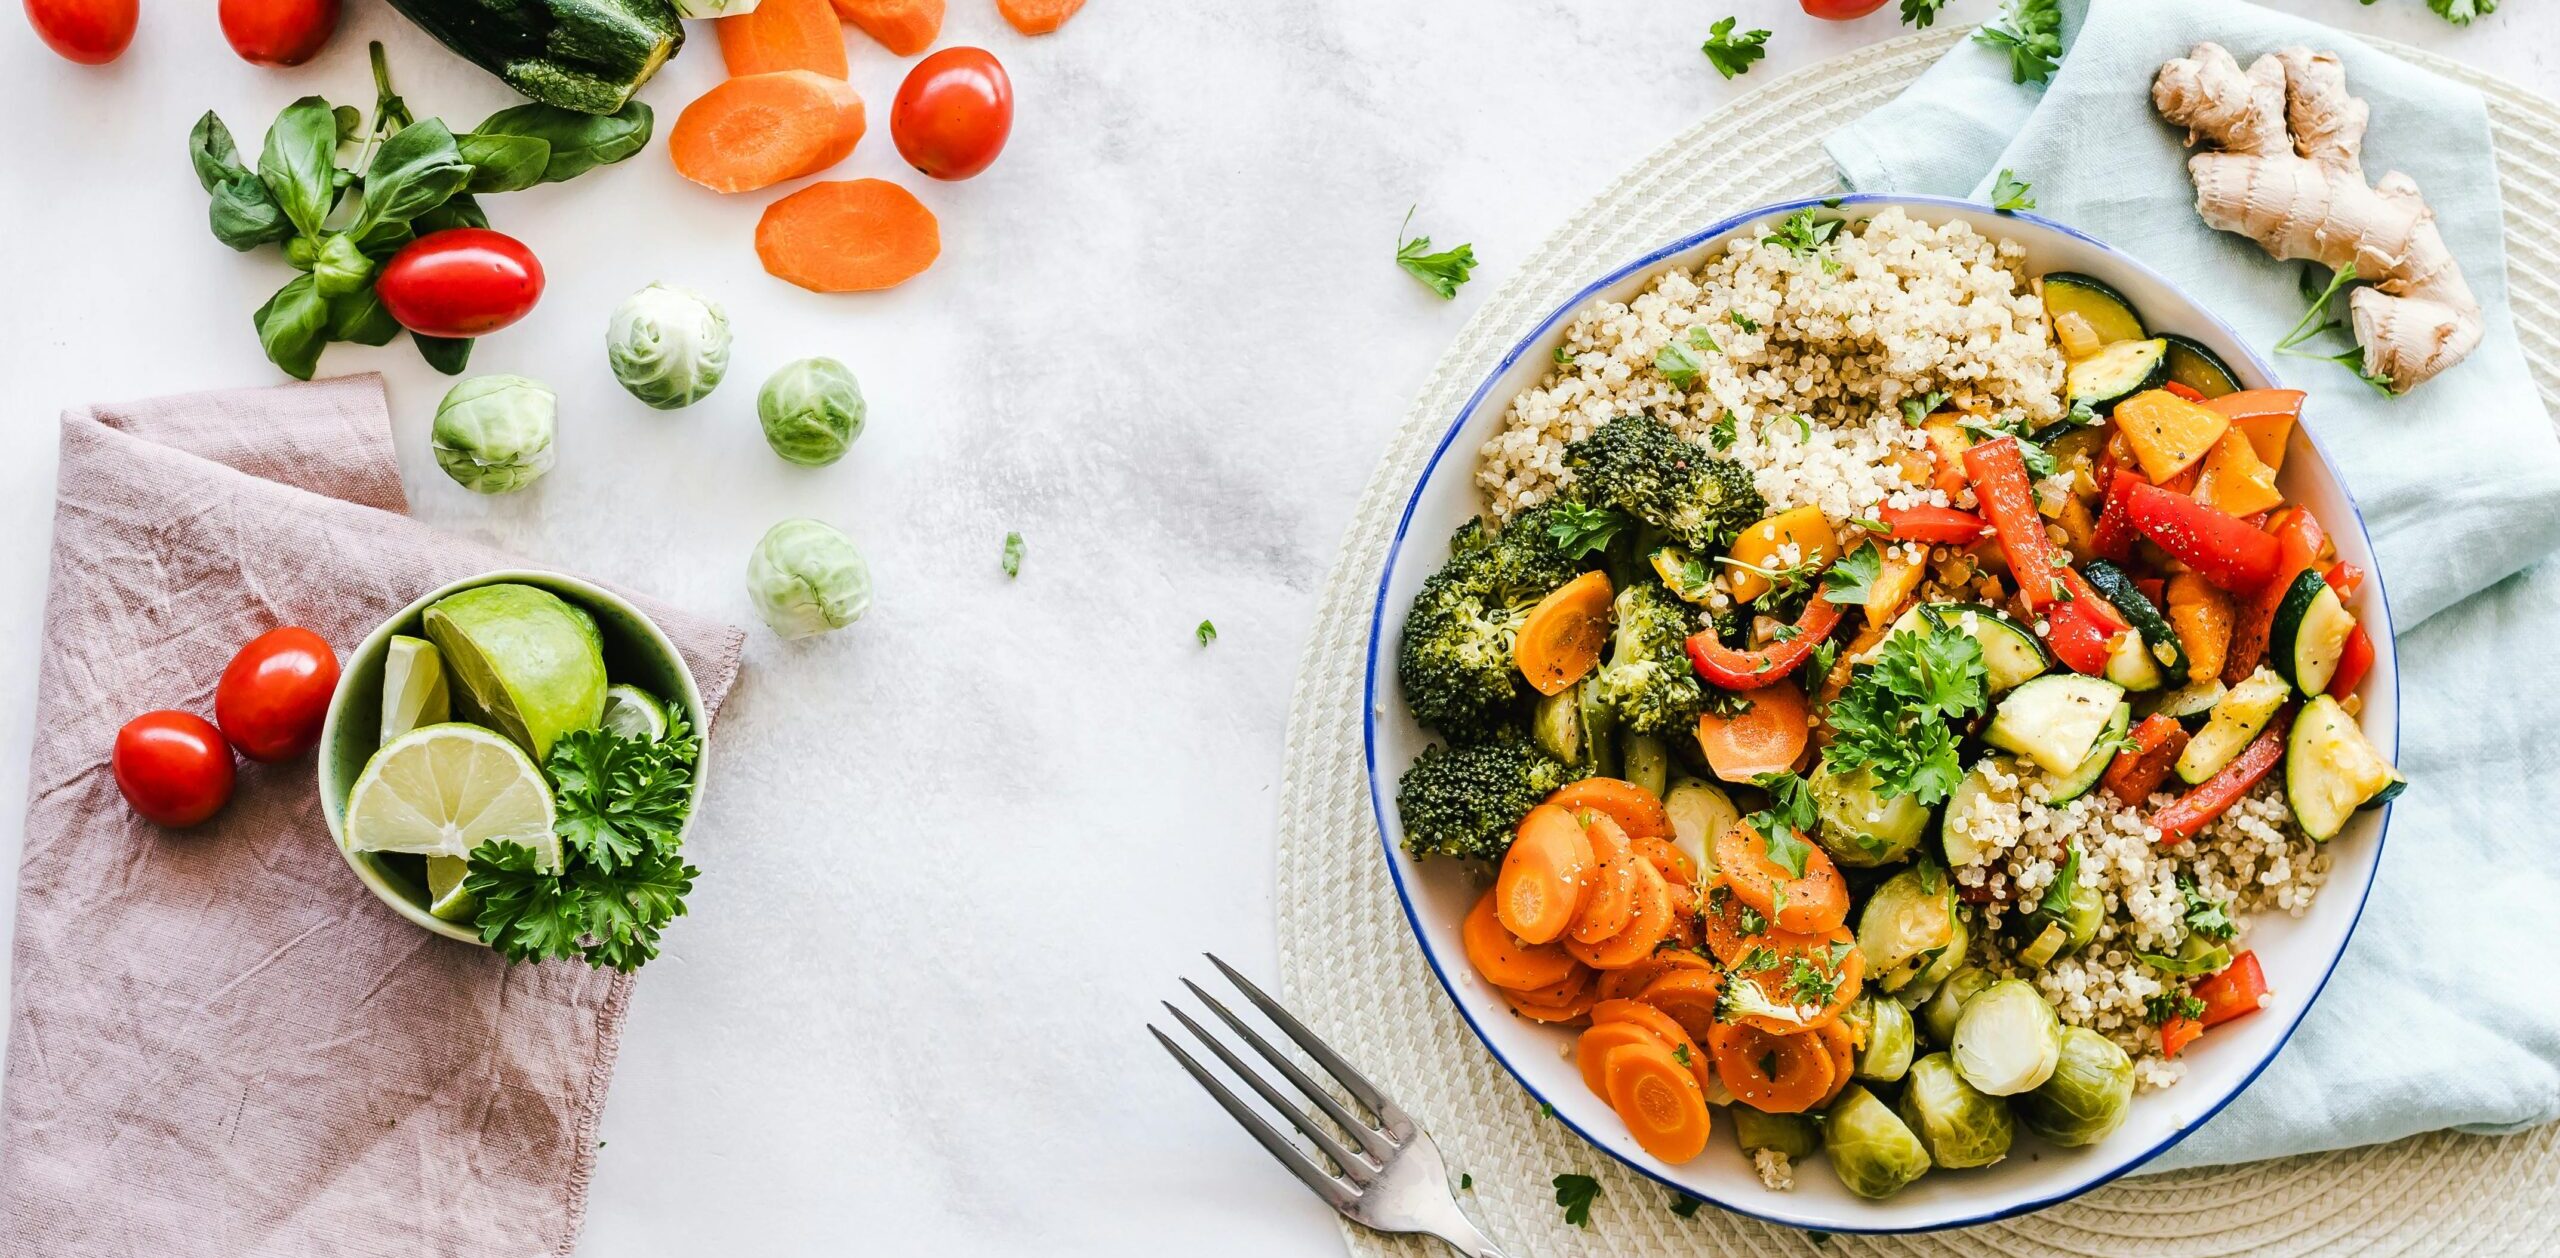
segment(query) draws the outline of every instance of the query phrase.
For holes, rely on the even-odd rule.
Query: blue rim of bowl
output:
[[[1424,938],[1424,928],[1400,864],[1401,854],[1389,838],[1377,760],[1378,674],[1387,598],[1399,555],[1427,485],[1470,418],[1516,362],[1598,294],[1669,259],[1758,220],[1809,208],[1832,209],[1853,205],[1921,206],[1979,212],[2030,224],[2090,245],[2117,264],[2184,296],[2182,287],[2112,246],[2070,226],[2030,213],[2004,211],[1958,198],[1868,193],[1778,201],[1740,213],[1625,263],[1564,301],[1504,354],[1462,406],[1433,451],[1401,514],[1381,573],[1373,606],[1363,688],[1363,741],[1372,810],[1391,878],[1416,944],[1469,1030],[1512,1078],[1585,1143],[1646,1178],[1682,1195],[1695,1196],[1730,1213],[1785,1227],[1814,1230],[1813,1225],[1700,1194],[1633,1161],[1567,1117],[1494,1044]],[[2202,1114],[2141,1154],[2059,1192],[1987,1213],[1905,1227],[1863,1227],[1825,1223],[1817,1231],[1858,1234],[1914,1234],[1971,1226],[2019,1216],[2068,1201],[2132,1172],[2184,1140],[2246,1091],[2282,1051],[2334,974],[2370,898],[2394,806],[2386,803],[2378,820],[2372,861],[2349,922],[2319,979],[2270,1049],[2226,1095]],[[2395,627],[2379,563],[2369,573],[2384,620],[2377,646],[2387,649],[2394,698],[2390,759],[2398,759],[2400,706]],[[2368,556],[2373,545],[2354,494],[2310,426],[2297,425],[2346,499]],[[2193,300],[2187,300],[2275,388],[2279,378],[2233,329]]]

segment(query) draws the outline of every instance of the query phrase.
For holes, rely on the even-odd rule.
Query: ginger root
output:
[[[2260,57],[2244,72],[2226,49],[2208,41],[2162,66],[2152,86],[2157,112],[2209,146],[2188,160],[2200,215],[2209,226],[2252,238],[2279,260],[2312,260],[2335,270],[2352,263],[2359,283],[2349,298],[2352,333],[2363,350],[2364,372],[2402,394],[2459,362],[2477,346],[2484,332],[2482,312],[2413,180],[2394,170],[2369,187],[2359,161],[2369,107],[2349,92],[2337,56],[2296,47]]]

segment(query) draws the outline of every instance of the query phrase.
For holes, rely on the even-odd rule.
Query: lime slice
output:
[[[465,723],[422,726],[378,750],[359,776],[348,798],[343,832],[347,846],[356,851],[409,853],[425,856],[464,857],[485,842],[509,842],[534,847],[550,869],[560,867],[552,798],[544,775],[519,747],[492,731]]]
[[[601,717],[607,683],[600,642],[592,617],[545,590],[523,584],[498,584],[461,591],[429,606],[423,616],[427,635],[439,649],[465,697],[498,729],[541,760],[561,733],[595,727]]]
[[[440,652],[426,639],[396,635],[390,640],[384,664],[382,717],[379,744],[387,744],[418,726],[447,722],[451,717],[450,694]]]
[[[604,729],[619,736],[642,738],[654,742],[663,738],[668,729],[665,707],[653,696],[633,685],[618,684],[608,688],[601,725]]]
[[[447,856],[431,856],[426,859],[430,912],[439,919],[450,921],[469,921],[475,916],[478,905],[476,897],[463,889],[462,884],[468,869],[467,858]]]

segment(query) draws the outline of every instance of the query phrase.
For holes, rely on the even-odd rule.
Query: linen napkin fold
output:
[[[418,594],[449,580],[522,562],[408,520],[378,376],[79,409],[62,417],[58,493],[16,923],[4,1096],[0,1094],[0,1253],[19,1255],[565,1255],[574,1246],[631,977],[563,963],[508,967],[493,952],[427,934],[380,905],[343,865],[322,819],[311,758],[242,767],[234,799],[219,818],[193,831],[167,832],[129,814],[108,772],[105,755],[122,720],[159,706],[210,713],[213,685],[237,644],[281,623],[308,625],[344,650]],[[734,628],[641,601],[686,657],[711,710],[730,692],[743,639]]]
[[[2413,783],[2396,804],[2376,885],[2348,952],[2303,1024],[2270,1068],[2211,1123],[2143,1169],[2155,1171],[2355,1146],[2450,1127],[2493,1134],[2560,1118],[2560,933],[2550,926],[2560,895],[2560,782],[2546,741],[2560,734],[2560,669],[2548,644],[2560,610],[2560,566],[2543,562],[2560,544],[2560,450],[2523,359],[2509,308],[2498,184],[2485,108],[2476,92],[2373,50],[2336,30],[2232,0],[2061,0],[2068,52],[2047,88],[2013,84],[2006,55],[1966,39],[1896,100],[1833,134],[1825,144],[1850,189],[1984,197],[2003,168],[2032,183],[2037,213],[2092,233],[2161,271],[2265,353],[2302,313],[2301,263],[2276,263],[2248,239],[2208,229],[2194,211],[2182,133],[2154,115],[2149,86],[2159,65],[2210,39],[2242,61],[2294,44],[2339,54],[2352,92],[2372,106],[2363,162],[2370,178],[2397,169],[2415,177],[2487,313],[2487,336],[2472,357],[2402,398],[2380,398],[2342,367],[2308,358],[2270,357],[2287,384],[2311,392],[2304,419],[2338,462],[2370,532],[2398,632],[2402,734],[2398,765]]]

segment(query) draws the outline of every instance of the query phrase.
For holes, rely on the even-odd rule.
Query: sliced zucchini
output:
[[[2236,686],[2230,688],[2213,707],[2204,727],[2192,737],[2175,766],[2180,779],[2190,784],[2201,784],[2241,753],[2292,694],[2288,682],[2273,670],[2262,666]]]
[[[2042,298],[2050,321],[2058,326],[2064,315],[2075,315],[2085,322],[2101,345],[2120,341],[2143,340],[2149,335],[2132,304],[2117,290],[2097,279],[2081,273],[2051,272],[2042,277]]]
[[[2377,753],[2359,726],[2333,698],[2320,694],[2304,706],[2287,738],[2286,787],[2289,805],[2306,835],[2323,842],[2339,833],[2355,810],[2394,794],[2402,783],[2395,769]]]
[[[2190,669],[2183,643],[2163,614],[2122,569],[2103,559],[2090,561],[2082,571],[2086,581],[2123,615],[2128,624],[2140,634],[2142,651],[2158,666],[2159,681],[2151,686],[2138,686],[2114,676],[2114,666],[2110,665],[2109,676],[2130,689],[2143,690],[2185,686]]]
[[[2151,654],[2143,635],[2138,632],[2128,631],[2122,635],[2109,657],[2103,676],[2131,692],[2142,693],[2162,689],[2165,680],[2162,669]]]
[[[2080,764],[2068,773],[2047,775],[2048,802],[2058,805],[2078,798],[2093,790],[2113,760],[2130,725],[2131,708],[2129,703],[2119,703],[2107,721],[2096,744]]]
[[[2065,673],[2037,677],[2020,685],[1999,703],[1984,736],[1991,745],[2017,753],[2056,774],[2071,774],[2085,762],[2124,700],[2124,688],[2101,678]]]
[[[1983,649],[1989,693],[1998,696],[2049,670],[2052,664],[2041,643],[2025,626],[1990,606],[1974,603],[1946,602],[1914,605],[1895,620],[1885,637],[1922,630],[1924,621],[1965,630]],[[1882,638],[1876,645],[1854,662],[1870,662],[1881,652]]]
[[[2307,695],[2323,694],[2333,677],[2357,622],[2319,571],[2307,569],[2298,576],[2280,603],[2271,627],[2270,648],[2272,659],[2299,691]]]
[[[2159,338],[2168,342],[2167,368],[2169,381],[2185,385],[2209,399],[2240,391],[2240,384],[2227,365],[2206,346],[2190,338],[2164,333]]]
[[[2074,405],[2084,402],[2100,413],[2110,412],[2117,402],[2148,389],[2156,388],[2168,378],[2167,363],[2168,341],[2156,338],[2147,340],[2119,341],[2106,345],[2095,354],[2070,363],[2066,369],[2066,388],[2069,399]]]
[[[1951,869],[1983,863],[1987,842],[1972,835],[1967,827],[1958,826],[1958,819],[1969,814],[1977,798],[1987,795],[2005,801],[2013,799],[2015,792],[1996,788],[1988,776],[1995,771],[2007,777],[2017,777],[2021,768],[2007,757],[1991,756],[1977,762],[1961,779],[1944,806],[1940,822],[1940,842],[1945,859]]]
[[[1841,865],[1871,867],[1898,862],[1909,856],[1927,830],[1931,811],[1910,794],[1886,798],[1873,771],[1863,766],[1843,773],[1824,763],[1808,781],[1819,815],[1816,839]]]
[[[2217,677],[2205,677],[2192,679],[2188,684],[2160,695],[2152,705],[2151,712],[2182,720],[2205,717],[2226,692],[2226,687]]]

